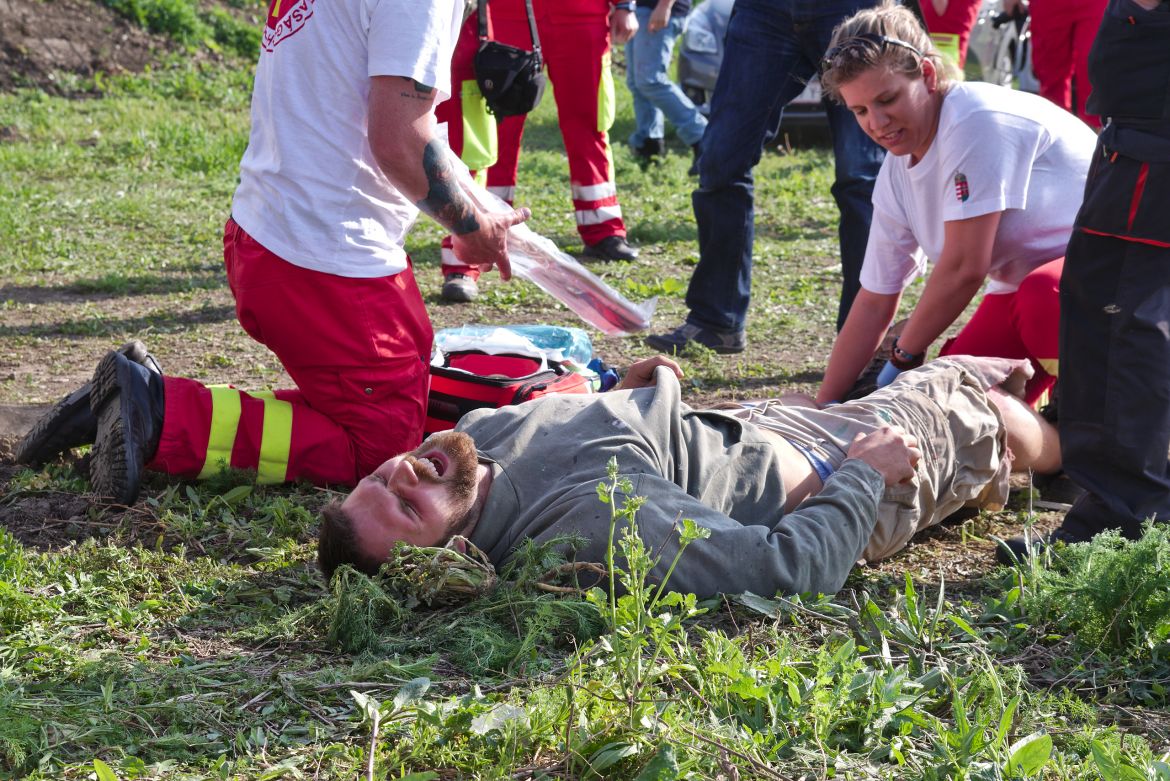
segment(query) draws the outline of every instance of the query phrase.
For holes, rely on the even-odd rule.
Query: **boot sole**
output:
[[[58,401],[47,413],[37,420],[19,444],[15,454],[15,461],[38,469],[61,453],[73,447],[95,441],[97,430],[96,422],[90,413],[90,396],[92,384],[88,382]]]
[[[18,446],[14,457],[14,461],[39,469],[62,453],[72,448],[95,443],[97,435],[97,422],[91,411],[92,382],[88,382],[57,402],[47,413],[37,420]],[[131,340],[117,350],[130,360],[161,374],[161,366],[140,340]]]
[[[92,381],[91,408],[97,419],[97,437],[90,469],[91,486],[96,493],[114,498],[119,504],[132,505],[137,498],[141,481],[142,467],[127,446],[124,422],[128,411],[123,410],[124,396],[121,392],[120,367],[113,352],[104,357],[97,367]]]

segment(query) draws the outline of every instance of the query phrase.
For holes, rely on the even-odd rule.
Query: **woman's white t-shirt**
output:
[[[922,159],[911,167],[909,155],[887,155],[878,176],[873,195],[874,213],[860,280],[863,288],[879,294],[899,293],[925,269],[927,259],[938,260],[944,245],[944,223],[1004,211],[994,242],[987,293],[1013,292],[1026,275],[1039,266],[1064,254],[1080,204],[1096,136],[1080,119],[1038,96],[991,84],[971,82],[953,85],[943,100],[936,136]]]
[[[450,63],[463,12],[464,0],[271,0],[251,102],[251,132],[232,206],[233,219],[264,247],[294,265],[347,277],[379,277],[397,273],[407,268],[404,237],[418,215],[418,208],[389,182],[372,155],[367,135],[370,76],[402,76],[436,88],[440,100],[450,94]]]

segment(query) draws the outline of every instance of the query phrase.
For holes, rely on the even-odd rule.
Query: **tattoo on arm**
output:
[[[409,81],[413,89],[402,88],[400,96],[417,100],[432,100],[434,88],[432,86],[424,84],[416,80],[404,79],[405,81]]]
[[[423,166],[428,182],[428,191],[426,197],[416,203],[418,207],[456,235],[462,235],[474,232],[480,228],[475,211],[472,205],[459,189],[455,181],[453,168],[447,159],[443,145],[435,140],[428,142],[423,152]]]

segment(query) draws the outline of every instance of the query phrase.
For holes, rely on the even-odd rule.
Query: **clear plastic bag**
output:
[[[648,328],[656,305],[656,297],[635,305],[546,238],[533,231],[523,223],[509,228],[508,253],[513,273],[532,282],[558,300],[589,324],[610,336],[628,335]],[[451,153],[449,157],[458,172],[457,180],[470,199],[485,210],[496,212],[511,212],[513,207],[475,183],[464,165]]]

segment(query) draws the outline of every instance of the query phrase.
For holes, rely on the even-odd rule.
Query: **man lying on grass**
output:
[[[341,501],[334,501],[323,513],[318,562],[327,575],[344,562],[373,575],[398,541],[424,546],[442,545],[454,535],[465,535],[499,567],[521,542],[575,534],[588,542],[575,556],[580,561],[604,562],[611,514],[596,494],[611,456],[644,502],[635,519],[647,549],[663,552],[659,569],[665,569],[677,548],[676,522],[688,517],[712,533],[688,546],[670,579],[669,588],[705,597],[716,593],[837,592],[856,560],[878,560],[901,548],[918,529],[934,524],[964,505],[991,506],[1004,503],[1010,469],[1057,470],[1060,456],[1054,429],[1014,396],[991,386],[1026,373],[1026,362],[951,356],[906,373],[866,398],[821,409],[773,400],[696,411],[681,402],[678,365],[662,356],[635,363],[618,389],[598,396],[556,395],[518,406],[471,412],[452,431],[435,434],[412,452],[388,460]]]

